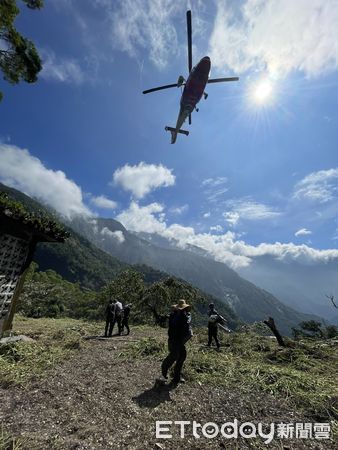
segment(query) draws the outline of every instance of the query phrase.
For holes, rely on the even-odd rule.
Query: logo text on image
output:
[[[220,425],[213,422],[209,422],[202,424],[196,421],[186,421],[182,420],[174,421],[156,421],[156,439],[172,439],[173,425],[179,433],[180,438],[183,439],[189,435],[197,439],[203,438],[211,439],[220,435],[225,439],[252,438],[261,437],[265,444],[269,444],[275,437],[281,439],[330,439],[330,424],[328,423],[271,423],[267,425],[260,423],[256,425],[251,422],[245,422],[240,424],[236,418],[231,422],[226,422]]]

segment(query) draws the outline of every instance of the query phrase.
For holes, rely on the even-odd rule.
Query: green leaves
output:
[[[0,69],[3,73],[3,78],[11,84],[17,84],[22,80],[28,83],[33,83],[37,81],[37,74],[41,71],[42,67],[40,58],[33,42],[21,35],[14,27],[14,21],[19,12],[17,5],[15,0],[1,0],[0,5],[0,40],[4,44],[0,51]],[[27,7],[31,9],[40,9],[43,5],[43,0],[23,0]],[[0,91],[0,102],[3,96]]]
[[[62,241],[68,237],[69,235],[62,226],[53,220],[50,219],[47,215],[42,212],[38,214],[29,212],[26,209],[21,203],[12,199],[5,192],[0,192],[0,214],[29,226],[34,230],[42,232],[58,241]]]

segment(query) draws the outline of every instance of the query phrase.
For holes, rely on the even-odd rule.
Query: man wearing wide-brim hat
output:
[[[167,379],[169,369],[175,362],[173,383],[185,382],[181,377],[181,371],[187,355],[185,344],[192,336],[191,319],[191,306],[187,304],[184,299],[180,299],[176,305],[172,305],[172,311],[169,317],[168,344],[169,353],[162,363],[162,376]]]

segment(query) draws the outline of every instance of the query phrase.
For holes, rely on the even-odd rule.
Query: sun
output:
[[[268,80],[262,80],[255,86],[254,91],[254,97],[257,103],[264,103],[268,101],[271,97],[272,91],[272,83]]]
[[[263,106],[268,104],[272,102],[274,95],[274,86],[271,80],[264,78],[251,85],[250,92],[251,102],[258,106]]]

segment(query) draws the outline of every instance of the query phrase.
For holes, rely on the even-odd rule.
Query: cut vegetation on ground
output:
[[[0,450],[10,448],[35,450],[56,449],[175,449],[182,448],[182,441],[186,449],[215,449],[226,448],[253,449],[266,448],[262,438],[227,440],[222,437],[198,440],[188,435],[183,441],[175,430],[172,439],[164,440],[155,438],[155,420],[195,420],[200,423],[232,421],[262,423],[330,422],[336,434],[338,414],[337,405],[338,392],[336,378],[338,368],[336,340],[296,342],[283,349],[278,348],[274,339],[257,335],[250,331],[222,336],[222,348],[220,353],[205,347],[206,334],[204,330],[197,332],[188,346],[188,355],[184,373],[187,383],[179,386],[158,383],[160,363],[166,351],[166,329],[145,326],[134,328],[131,335],[104,339],[97,338],[102,332],[104,324],[65,319],[26,319],[16,317],[15,330],[34,339],[34,343],[17,343],[1,348],[0,380],[2,439],[0,443]],[[337,444],[337,435],[332,433],[332,441],[308,439],[273,441],[268,448],[319,449],[333,449]]]

